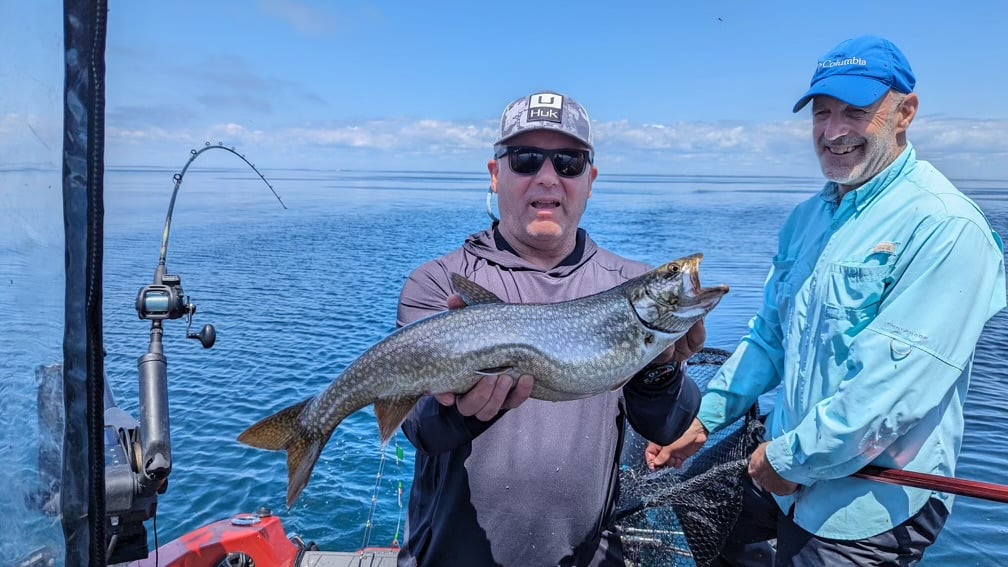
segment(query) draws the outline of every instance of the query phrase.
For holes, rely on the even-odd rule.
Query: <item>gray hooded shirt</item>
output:
[[[409,505],[407,538],[399,556],[399,565],[448,566],[624,565],[618,538],[605,529],[617,500],[619,459],[626,419],[644,437],[666,445],[682,434],[697,413],[700,392],[688,377],[654,388],[632,379],[624,388],[585,399],[555,403],[533,399],[486,422],[461,415],[454,406],[444,407],[432,397],[423,398],[401,427],[416,449],[415,470]],[[454,271],[481,285],[508,303],[552,303],[582,297],[606,290],[650,269],[646,264],[626,259],[598,247],[582,228],[578,230],[576,250],[555,268],[544,270],[520,258],[494,228],[470,236],[461,248],[419,267],[409,276],[400,295],[398,325],[405,325],[446,309],[446,300],[454,293],[448,276]]]

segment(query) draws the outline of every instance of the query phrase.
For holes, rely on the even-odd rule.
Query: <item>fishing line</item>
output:
[[[380,458],[374,487],[372,492],[371,505],[365,524],[365,528],[361,548],[362,549],[369,547],[372,533],[374,526],[374,519],[377,508],[378,497],[378,493],[383,475],[386,459],[386,448],[387,444],[382,444],[380,451]],[[392,547],[399,548],[399,539],[403,510],[403,486],[401,481],[398,481],[397,488],[397,498],[399,510],[397,521],[395,534],[393,538]],[[404,452],[398,441],[398,433],[394,437],[396,461],[398,467],[404,459]]]
[[[361,549],[365,549],[369,546],[375,513],[377,505],[377,498],[386,458],[385,451],[385,444],[382,444],[380,451],[380,459],[376,476],[375,484],[372,492],[370,509],[365,523]]]
[[[400,546],[399,542],[400,530],[404,510],[403,503],[403,484],[400,479],[397,484],[397,500],[399,509],[395,533],[392,543],[392,547],[397,548]],[[396,446],[396,458],[397,470],[404,460],[404,452],[398,441],[398,434],[395,438]]]

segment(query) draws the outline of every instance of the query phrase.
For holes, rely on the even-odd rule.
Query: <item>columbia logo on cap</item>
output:
[[[825,59],[820,61],[818,65],[820,69],[839,67],[849,65],[868,66],[867,60],[857,57],[848,58],[839,60],[831,59]]]

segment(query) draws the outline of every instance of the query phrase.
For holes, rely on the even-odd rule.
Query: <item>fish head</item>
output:
[[[727,285],[704,288],[700,285],[699,266],[704,255],[697,253],[665,264],[627,282],[628,297],[639,319],[646,327],[659,332],[682,335],[697,321],[701,319],[716,306],[729,289]]]

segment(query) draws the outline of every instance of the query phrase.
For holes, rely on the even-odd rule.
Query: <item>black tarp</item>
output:
[[[65,321],[63,351],[65,422],[61,506],[66,565],[105,565],[105,522],[90,519],[104,518],[103,423],[104,406],[102,312],[103,205],[106,1],[65,0],[64,5],[64,40],[65,62],[63,159],[63,190],[65,241]]]

